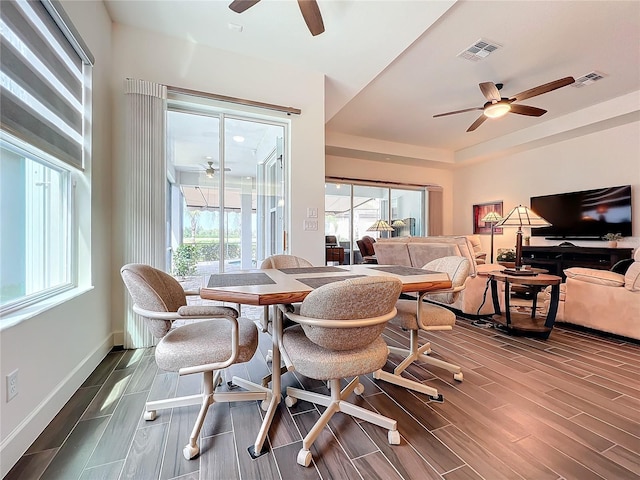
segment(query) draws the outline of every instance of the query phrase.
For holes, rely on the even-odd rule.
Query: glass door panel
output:
[[[369,230],[377,220],[382,220],[389,221],[389,189],[384,187],[353,185],[353,206],[354,238],[359,239],[366,235],[373,237],[375,239],[389,236],[389,232]]]
[[[391,199],[391,225],[394,229],[393,236],[419,236],[423,234],[423,216],[425,199],[425,194],[424,190],[390,189]]]
[[[189,263],[189,274],[208,274],[240,269],[256,268],[266,252],[282,253],[285,228],[285,159],[283,146],[286,126],[279,123],[240,117],[220,112],[195,110],[203,108],[177,102],[171,103],[167,116],[167,168],[171,201],[168,231],[173,271],[176,275],[176,260]],[[264,175],[267,162],[271,167],[271,176]],[[265,218],[272,213],[273,221],[266,222]],[[268,204],[276,206],[268,211]]]
[[[354,248],[355,241],[352,235],[351,227],[352,197],[351,199],[352,188],[350,184],[329,183],[325,183],[325,235],[335,235],[340,246],[344,248],[344,264],[350,264],[354,263],[352,255],[356,247]]]

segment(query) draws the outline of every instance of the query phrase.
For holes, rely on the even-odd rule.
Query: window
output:
[[[72,190],[72,177],[83,169],[90,148],[90,98],[92,57],[58,2],[48,0],[38,1],[3,1],[0,13],[0,229],[0,312],[13,311],[73,287],[77,274],[74,269],[78,236]]]
[[[423,220],[425,216],[425,187],[414,187],[398,188],[383,184],[336,181],[328,178],[325,187],[325,234],[336,236],[340,244],[348,251],[353,252],[353,258],[345,258],[346,263],[359,263],[356,241],[366,235],[375,237],[424,235]],[[378,220],[385,220],[394,230],[386,232],[371,231],[367,230]]]

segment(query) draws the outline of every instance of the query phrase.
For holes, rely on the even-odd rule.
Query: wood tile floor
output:
[[[433,403],[425,396],[364,377],[366,389],[360,403],[398,420],[402,445],[388,446],[386,431],[338,413],[314,445],[314,462],[310,468],[299,467],[295,462],[302,438],[320,414],[311,404],[300,402],[290,409],[282,404],[269,434],[270,452],[253,461],[246,449],[254,441],[262,414],[256,402],[212,405],[200,441],[201,455],[190,462],[181,457],[198,407],[160,411],[155,422],[143,421],[144,401],[177,391],[182,395],[200,389],[197,376],[179,377],[157,370],[151,349],[111,352],[5,478],[9,480],[22,479],[142,480],[279,479],[491,479],[640,479],[640,345],[556,326],[548,341],[509,336],[492,328],[479,328],[460,318],[453,332],[435,332],[431,335],[433,355],[462,365],[465,381],[455,382],[449,373],[434,367],[413,366],[409,371],[415,378],[438,387],[444,395],[445,403]],[[259,354],[248,364],[234,368],[232,374],[258,380],[269,371],[264,359],[271,339],[262,334]],[[325,390],[322,384],[288,372],[283,378],[283,387],[300,384],[307,389]],[[389,326],[384,334],[389,344],[406,344],[406,334]],[[392,355],[386,369],[399,359]]]

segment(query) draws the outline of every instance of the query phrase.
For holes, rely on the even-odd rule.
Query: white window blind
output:
[[[29,144],[76,168],[82,168],[85,132],[85,87],[90,79],[90,66],[93,62],[92,57],[73,29],[64,12],[56,1],[19,1],[3,1],[0,18],[0,86],[0,117],[2,129]]]

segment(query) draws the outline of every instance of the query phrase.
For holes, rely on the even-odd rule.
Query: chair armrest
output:
[[[606,270],[595,269],[579,267],[574,267],[563,270],[567,277],[575,280],[598,285],[614,287],[622,287],[625,283],[624,275]]]
[[[167,320],[172,321],[180,319],[197,319],[220,318],[229,318],[236,319],[239,313],[234,309],[230,307],[210,306],[184,306],[179,308],[178,312],[162,312],[146,310],[134,304],[133,309],[135,313],[147,318],[157,320]]]
[[[345,319],[321,319],[308,317],[293,313],[288,313],[287,318],[299,324],[327,328],[354,328],[365,327],[382,323],[396,316],[397,312],[396,308],[393,308],[393,310],[387,314],[382,316],[351,320]]]

